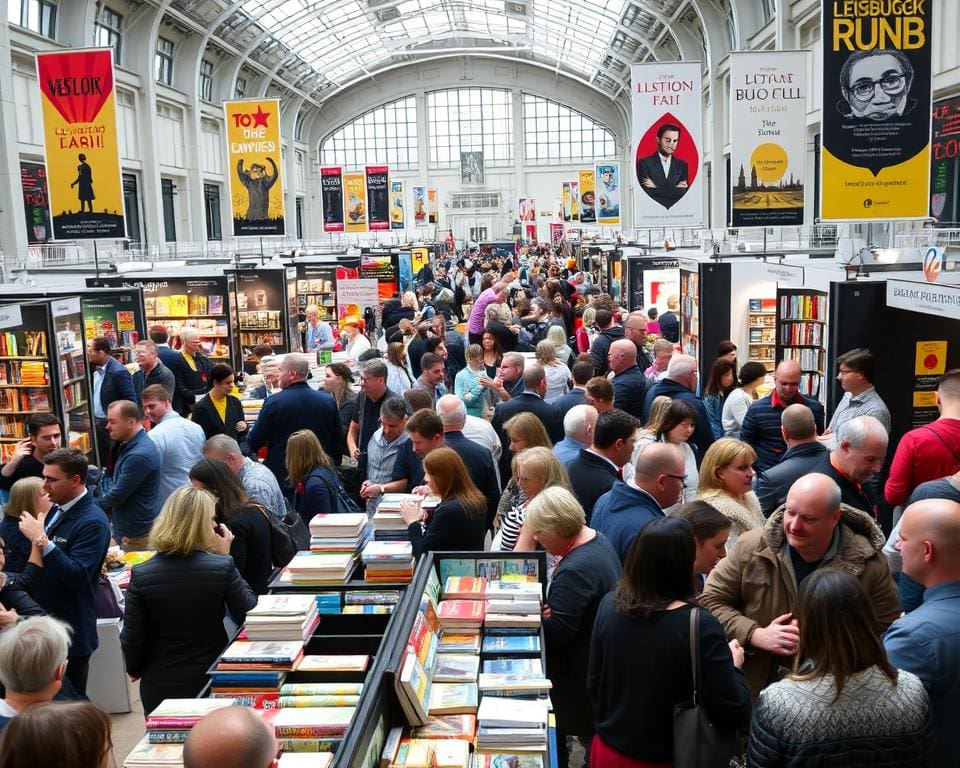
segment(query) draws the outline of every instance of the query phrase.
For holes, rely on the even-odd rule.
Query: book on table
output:
[[[446,579],[443,588],[443,600],[484,599],[486,594],[486,578],[451,576]]]
[[[540,653],[540,639],[538,634],[518,635],[494,635],[486,634],[483,638],[483,642],[481,651],[483,654],[496,655],[523,654]]]
[[[415,738],[440,739],[462,739],[473,740],[477,724],[475,714],[460,714],[458,715],[438,715],[428,717],[424,725],[414,728],[410,734]]]
[[[333,513],[331,514],[317,514],[310,520],[309,527],[311,536],[322,538],[355,538],[359,536],[369,523],[366,513]]]
[[[304,654],[295,667],[296,672],[366,672],[370,659],[369,655],[357,654]]]
[[[432,678],[434,682],[463,682],[476,681],[479,673],[479,656],[472,654],[441,654],[437,656],[434,666]]]
[[[465,683],[435,683],[431,684],[428,710],[428,714],[432,715],[453,714],[473,714],[477,712],[479,694],[476,682],[467,682]]]
[[[317,752],[313,753],[303,752],[283,752],[280,757],[277,763],[277,768],[329,768],[333,760],[334,755],[330,752]]]
[[[355,707],[304,707],[302,708],[289,708],[275,710],[275,715],[272,720],[277,738],[310,738],[343,737],[355,712]]]

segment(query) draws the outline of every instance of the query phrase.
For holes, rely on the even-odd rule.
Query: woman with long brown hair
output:
[[[354,377],[350,367],[343,363],[332,363],[325,367],[324,381],[323,388],[334,397],[341,423],[341,431],[344,437],[342,450],[346,453],[346,446],[345,437],[349,429],[351,422],[357,419],[357,393],[353,388]]]
[[[285,461],[289,484],[295,489],[294,500],[294,507],[307,526],[316,514],[329,514],[337,511],[337,495],[341,484],[331,459],[324,450],[319,440],[312,430],[298,430],[291,435],[286,446]]]
[[[403,502],[401,506],[401,514],[407,525],[415,557],[429,551],[482,551],[486,529],[486,499],[473,483],[461,458],[450,448],[442,447],[430,451],[424,459],[424,482],[429,486],[431,494],[440,498],[440,504],[421,520],[420,503],[415,501]]]

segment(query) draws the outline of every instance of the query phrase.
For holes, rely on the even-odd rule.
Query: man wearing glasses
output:
[[[914,75],[913,68],[908,58],[899,50],[876,50],[860,51],[853,54],[845,61],[840,74],[841,89],[849,111],[841,103],[840,110],[845,116],[872,122],[879,122],[903,115],[915,106],[916,100],[907,99]]]
[[[838,380],[844,393],[832,416],[827,430],[819,438],[831,447],[835,447],[834,435],[846,423],[859,416],[866,415],[875,417],[884,427],[889,435],[891,427],[891,419],[889,410],[873,385],[874,371],[874,356],[869,350],[857,348],[838,356]]]

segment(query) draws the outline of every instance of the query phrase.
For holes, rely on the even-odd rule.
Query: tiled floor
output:
[[[128,683],[132,709],[130,713],[111,715],[112,725],[112,736],[116,766],[121,768],[126,757],[141,739],[145,732],[143,711],[140,699],[138,683]]]

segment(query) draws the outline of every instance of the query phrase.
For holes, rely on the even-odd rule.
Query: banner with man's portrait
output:
[[[922,0],[905,0],[895,3],[822,3],[823,77],[820,218],[826,221],[913,219],[927,217],[929,203],[932,64],[932,3]]]
[[[631,66],[633,139],[632,144],[634,182],[634,228],[687,227],[699,226],[702,221],[702,178],[701,167],[702,99],[701,62],[653,62]]]
[[[418,227],[424,227],[428,225],[427,196],[427,188],[423,186],[412,186],[413,196],[413,202],[414,224]]]

